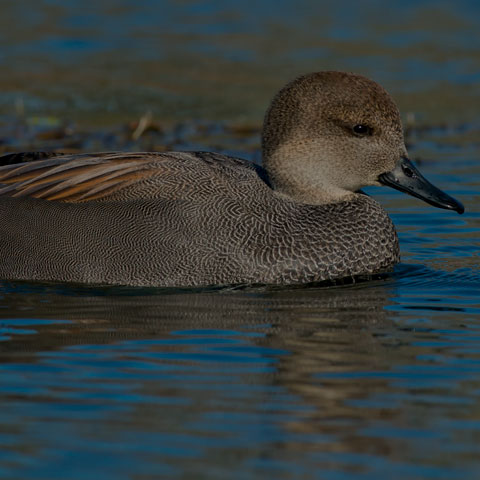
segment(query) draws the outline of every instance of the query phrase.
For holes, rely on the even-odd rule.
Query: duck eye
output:
[[[352,130],[357,135],[365,136],[366,135],[370,135],[373,133],[373,129],[370,127],[366,125],[362,124],[358,124],[354,126]]]

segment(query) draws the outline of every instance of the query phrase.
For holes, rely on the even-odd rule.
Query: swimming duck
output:
[[[460,203],[428,182],[408,159],[399,112],[393,100],[380,85],[360,75],[328,71],[303,75],[285,86],[273,99],[265,117],[262,135],[263,166],[217,153],[204,152],[59,154],[51,153],[16,153],[0,156],[0,279],[150,286],[197,286],[243,284],[294,284],[342,279],[389,271],[399,260],[398,239],[392,222],[380,204],[359,189],[371,185],[387,185],[422,199],[433,205],[462,213],[464,209]]]

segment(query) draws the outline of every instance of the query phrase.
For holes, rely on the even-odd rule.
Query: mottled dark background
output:
[[[394,94],[404,112],[414,112],[427,122],[475,119],[480,107],[480,54],[479,50],[480,4],[474,1],[442,2],[433,1],[363,2],[354,1],[332,2],[301,0],[294,2],[269,0],[237,2],[230,0],[195,1],[104,0],[28,1],[3,1],[0,22],[0,112],[5,115],[14,114],[20,103],[28,114],[51,115],[92,124],[114,123],[149,110],[162,121],[199,119],[260,122],[265,108],[272,94],[287,81],[299,74],[315,70],[334,69],[353,71],[372,77]]]

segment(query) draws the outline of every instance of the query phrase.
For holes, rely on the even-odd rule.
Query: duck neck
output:
[[[267,170],[269,178],[275,192],[279,195],[287,197],[296,202],[301,203],[322,205],[344,201],[352,199],[357,193],[337,187],[330,177],[332,172],[321,167],[327,164],[316,156],[308,152],[302,152],[297,148],[291,149],[287,145],[278,148],[274,151],[268,154],[264,151],[263,166]]]

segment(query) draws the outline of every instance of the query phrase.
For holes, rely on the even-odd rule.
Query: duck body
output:
[[[365,194],[356,194],[352,200],[326,205],[313,205],[295,202],[276,193],[268,183],[268,175],[264,169],[247,161],[217,154],[198,153],[100,154],[93,156],[54,157],[54,164],[59,167],[69,165],[70,176],[75,176],[87,166],[112,165],[119,159],[129,165],[137,163],[136,173],[143,167],[144,178],[130,185],[124,185],[99,199],[89,199],[93,186],[89,187],[83,200],[67,201],[50,200],[43,198],[0,196],[0,278],[11,279],[148,286],[187,286],[261,283],[270,284],[291,284],[322,281],[381,272],[390,269],[399,259],[398,241],[393,225],[387,214],[375,200]],[[6,168],[11,172],[16,166],[10,165]],[[101,158],[102,164],[90,163]],[[44,161],[36,163],[39,171]]]
[[[0,157],[0,279],[150,286],[200,286],[262,283],[269,284],[298,284],[374,274],[391,269],[399,260],[398,240],[391,220],[378,203],[359,190],[367,185],[387,185],[418,197],[435,206],[464,212],[461,204],[428,182],[408,159],[398,109],[390,96],[380,85],[362,76],[340,72],[317,72],[300,77],[287,85],[274,97],[265,117],[262,134],[262,167],[240,159],[206,152],[62,154],[37,153],[11,154]]]

